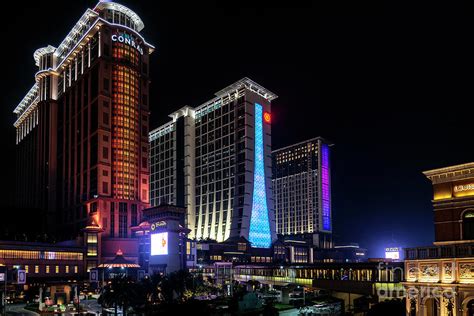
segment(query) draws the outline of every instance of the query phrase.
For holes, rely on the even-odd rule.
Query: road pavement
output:
[[[8,305],[7,311],[6,315],[11,315],[20,316],[18,315],[25,316],[36,316],[40,314],[24,309],[25,305],[26,304],[14,304],[12,305]]]

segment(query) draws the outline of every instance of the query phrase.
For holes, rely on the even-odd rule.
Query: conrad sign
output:
[[[141,55],[143,55],[143,48],[129,35],[125,33],[120,33],[122,34],[113,34],[111,38],[113,42],[116,42],[123,43],[136,49],[140,52]]]

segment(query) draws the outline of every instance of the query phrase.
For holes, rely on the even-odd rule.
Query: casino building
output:
[[[407,315],[474,315],[474,162],[427,171],[423,173],[432,182],[434,194],[433,196],[435,239],[434,245],[425,247],[409,248],[405,249],[405,280],[404,285],[407,295]]]
[[[216,93],[216,97],[197,107],[183,107],[170,115],[171,121],[150,132],[151,154],[151,205],[157,206],[163,203],[186,207],[187,211],[185,220],[186,226],[191,230],[189,237],[196,240],[210,239],[222,242],[231,238],[236,240],[242,237],[249,241],[253,247],[269,248],[276,239],[271,182],[272,177],[271,142],[271,103],[277,96],[248,78],[244,78]]]
[[[328,248],[332,247],[331,235],[332,233],[330,157],[330,148],[331,144],[322,138],[315,138],[272,151],[273,167],[273,192],[275,203],[276,226],[277,234],[306,236],[316,246],[322,248]]]
[[[125,252],[128,258],[137,258],[137,247],[130,228],[139,224],[142,210],[149,206],[148,124],[149,118],[149,57],[155,48],[146,42],[139,32],[145,27],[139,16],[127,7],[114,2],[99,2],[92,10],[88,8],[57,48],[49,45],[36,51],[34,57],[38,71],[35,76],[35,83],[14,111],[17,117],[15,124],[16,132],[18,171],[18,207],[41,210],[44,230],[60,235],[64,239],[75,238],[87,226],[98,233],[97,248],[88,258],[88,268],[95,266],[101,261],[112,259],[119,248]]]

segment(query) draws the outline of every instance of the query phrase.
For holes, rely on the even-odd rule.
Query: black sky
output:
[[[372,256],[382,256],[382,248],[394,239],[396,244],[404,246],[426,245],[433,241],[433,233],[430,183],[420,172],[433,168],[473,161],[473,53],[472,44],[474,20],[463,11],[463,7],[421,7],[400,8],[385,6],[324,7],[292,1],[292,6],[266,7],[234,2],[230,5],[177,2],[172,6],[163,1],[119,1],[136,11],[145,22],[144,37],[158,48],[151,61],[152,75],[152,128],[168,121],[167,114],[185,105],[196,106],[213,97],[213,93],[246,75],[280,96],[273,104],[273,142],[275,148],[317,136],[322,136],[333,141],[333,194],[334,228],[337,241],[357,242],[370,249]],[[3,17],[0,33],[3,51],[1,109],[1,149],[5,148],[3,167],[14,164],[14,136],[12,111],[31,86],[36,70],[32,56],[35,49],[50,44],[57,46],[86,9],[95,5],[94,1],[37,1]],[[13,195],[14,168],[7,167],[2,177],[1,203],[7,211]]]

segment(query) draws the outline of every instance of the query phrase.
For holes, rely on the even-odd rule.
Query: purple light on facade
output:
[[[321,175],[322,197],[322,218],[323,230],[331,231],[331,210],[330,187],[330,177],[329,148],[326,144],[322,144],[321,155]]]

